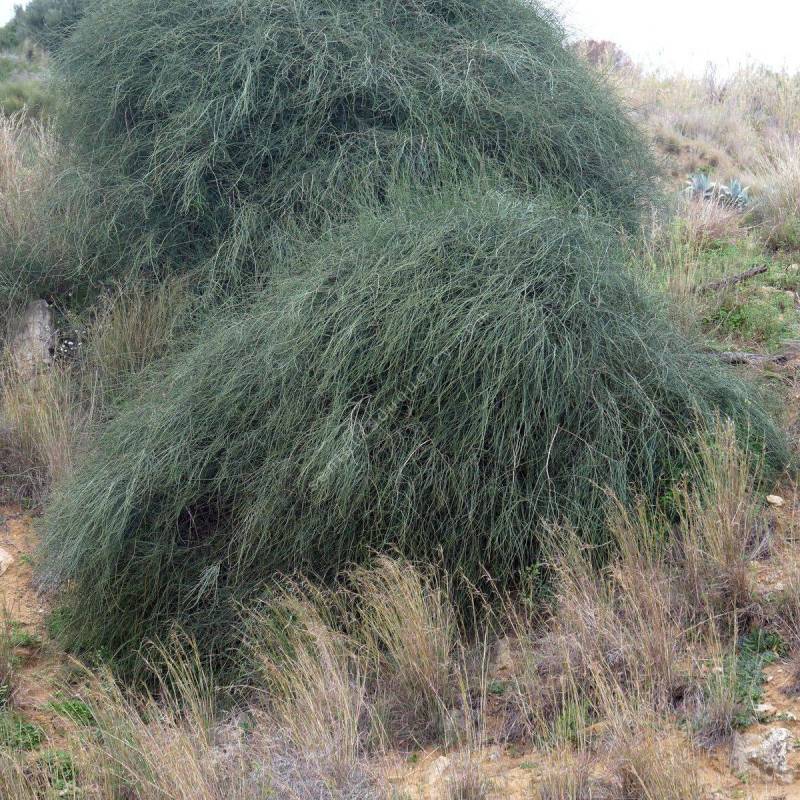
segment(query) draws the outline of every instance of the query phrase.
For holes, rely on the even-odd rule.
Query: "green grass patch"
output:
[[[22,624],[13,620],[9,626],[10,630],[9,635],[11,646],[15,648],[37,648],[41,647],[42,643],[41,637],[26,630]]]
[[[68,752],[60,749],[50,748],[38,753],[33,763],[34,770],[30,770],[37,781],[43,797],[79,797],[84,796],[76,786],[77,776],[77,770],[73,756]]]
[[[778,633],[758,627],[740,639],[732,668],[736,673],[731,677],[735,682],[736,705],[738,710],[734,719],[734,727],[744,728],[756,721],[755,707],[763,700],[763,686],[765,682],[764,667],[774,662],[787,654],[788,648]]]
[[[721,297],[718,304],[706,314],[703,321],[706,331],[714,338],[723,343],[769,351],[779,349],[786,341],[797,337],[800,316],[796,309],[796,299],[793,293],[763,285],[729,290]]]
[[[0,112],[6,115],[10,115],[26,109],[29,116],[41,118],[50,117],[55,113],[56,103],[56,97],[49,84],[42,80],[35,78],[15,78],[0,82]]]
[[[0,747],[25,751],[36,749],[44,740],[44,732],[36,725],[28,721],[19,714],[8,711],[0,711]]]
[[[48,706],[53,712],[68,719],[72,722],[76,724],[89,727],[94,725],[96,721],[93,713],[90,707],[82,700],[75,698],[70,699],[56,700],[50,702]]]

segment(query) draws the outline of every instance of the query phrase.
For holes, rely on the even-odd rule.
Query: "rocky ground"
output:
[[[678,739],[699,774],[705,795],[710,800],[800,800],[800,698],[789,663],[779,661],[767,667],[762,702],[756,709],[760,720],[708,751],[691,745],[687,736],[679,729],[665,730],[663,736]],[[37,545],[32,516],[18,508],[0,507],[0,585],[8,620],[17,640],[13,708],[44,731],[48,746],[59,746],[62,734],[62,716],[55,710],[67,687],[81,681],[81,671],[53,642],[48,634],[46,603],[33,588],[31,559]],[[528,800],[553,764],[540,753],[496,743],[471,752],[434,749],[388,758],[378,767],[394,789],[395,796],[415,800],[450,800],[451,775],[464,773],[465,763],[478,768],[489,784],[489,797]],[[789,547],[765,561],[754,562],[753,567],[759,590],[765,598],[782,589],[786,569],[800,562],[800,541],[795,545],[788,535]],[[796,498],[785,493],[784,506],[772,509],[774,523],[786,533],[794,529],[799,505]],[[492,679],[502,679],[507,669],[502,650],[493,665]],[[494,711],[490,705],[486,715],[487,740],[492,741],[492,719]]]

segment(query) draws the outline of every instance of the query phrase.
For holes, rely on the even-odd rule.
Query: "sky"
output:
[[[0,24],[4,24],[10,20],[13,16],[14,6],[20,4],[25,4],[20,0],[0,0]]]
[[[708,62],[714,62],[723,73],[748,63],[764,64],[774,68],[800,72],[800,0],[759,0],[755,3],[737,0],[545,0],[562,14],[570,28],[581,38],[608,39],[617,43],[637,62],[647,67],[702,75]],[[13,17],[13,7],[21,0],[0,0],[0,25]]]
[[[593,0],[549,0],[548,4],[560,11],[568,26],[582,38],[607,39],[616,42],[638,63],[648,67],[697,75],[703,73],[707,64],[712,61],[724,73],[749,63],[761,64],[800,73],[800,0],[760,0],[754,3],[743,0]]]

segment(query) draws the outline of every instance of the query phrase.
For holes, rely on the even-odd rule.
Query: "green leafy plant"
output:
[[[764,667],[774,662],[788,653],[786,644],[778,633],[757,627],[740,639],[735,656],[727,668],[734,671],[735,693],[737,709],[734,719],[734,727],[745,728],[756,720],[755,708],[763,699],[763,687],[765,680]]]
[[[75,698],[51,701],[48,705],[50,709],[55,713],[68,719],[75,724],[86,726],[91,726],[95,724],[95,718],[92,709],[82,700]]]
[[[77,771],[73,757],[69,752],[58,749],[46,749],[38,755],[35,762],[36,772],[42,776],[48,789],[58,792],[60,796],[69,796],[75,789],[75,782],[77,778]]]
[[[12,647],[17,648],[37,648],[41,647],[42,643],[41,637],[25,629],[20,622],[10,622],[10,639]]]
[[[44,732],[36,725],[28,721],[17,713],[6,711],[0,711],[0,746],[20,750],[32,750],[38,747],[44,740]]]

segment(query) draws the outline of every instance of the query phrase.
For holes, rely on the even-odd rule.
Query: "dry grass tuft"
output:
[[[664,729],[664,720],[656,720],[655,724],[638,722],[632,727],[629,720],[612,742],[608,758],[613,770],[618,794],[614,800],[699,800],[702,795],[701,790],[690,755],[685,745],[674,739]]]
[[[139,281],[118,286],[113,293],[105,297],[95,319],[89,329],[84,357],[87,363],[103,377],[105,383],[125,381],[168,351],[174,340],[186,326],[190,308],[190,300],[185,281],[172,279],[152,286]]]
[[[690,595],[690,606],[699,618],[727,619],[732,622],[750,609],[753,599],[750,563],[766,546],[765,531],[757,525],[754,498],[754,470],[749,462],[751,457],[741,451],[733,425],[726,421],[720,421],[713,435],[698,440],[697,449],[692,455],[692,481],[674,494],[674,500],[680,519],[680,541],[683,579]]]
[[[276,606],[259,614],[254,621],[256,659],[260,661],[270,688],[270,705],[272,714],[289,741],[297,750],[309,753],[331,765],[338,781],[343,782],[359,762],[365,743],[365,724],[368,713],[365,677],[355,642],[336,628],[330,612],[334,608],[341,610],[336,596],[307,585],[290,584],[278,599]]]
[[[754,189],[756,199],[753,215],[763,229],[767,244],[775,249],[800,250],[800,142],[795,131],[793,136],[785,135],[771,141],[755,166]]]
[[[23,111],[10,116],[0,115],[0,241],[4,249],[16,243],[42,236],[40,201],[54,180],[54,167],[59,154],[59,147],[55,137],[47,124],[27,117]]]
[[[536,785],[534,793],[535,800],[591,800],[596,796],[595,791],[597,782],[593,774],[595,765],[591,756],[585,752],[576,753],[570,749],[556,754],[551,765],[542,780]]]
[[[414,738],[422,741],[441,735],[446,730],[448,716],[457,698],[457,665],[454,657],[458,633],[456,614],[451,601],[449,587],[439,572],[433,569],[423,572],[404,561],[381,557],[373,567],[354,571],[353,579],[362,614],[360,629],[373,672],[380,675],[386,689],[386,705],[390,730],[407,732]]]
[[[471,756],[471,753],[461,758],[457,762],[450,770],[445,780],[442,800],[488,800],[492,795],[492,783],[483,775],[480,767]]]
[[[52,482],[59,481],[71,472],[79,451],[100,407],[100,388],[92,374],[81,375],[68,365],[58,365],[33,375],[18,369],[8,357],[0,372],[0,456],[4,473],[0,490],[14,499],[24,498],[40,500]]]

